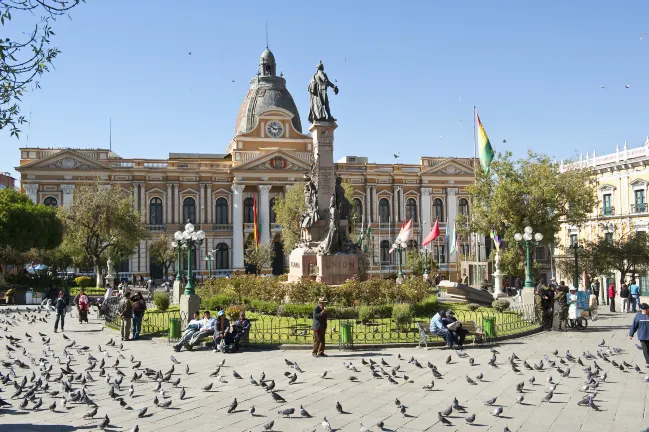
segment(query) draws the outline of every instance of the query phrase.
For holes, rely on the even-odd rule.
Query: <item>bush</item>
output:
[[[225,313],[226,317],[230,319],[230,321],[237,321],[239,318],[239,313],[243,311],[245,311],[245,307],[242,305],[233,305],[228,307],[225,311]]]
[[[430,317],[434,315],[437,311],[439,307],[439,303],[437,297],[433,295],[430,295],[414,305],[414,315],[418,317]]]
[[[361,322],[366,323],[374,319],[375,319],[376,316],[374,307],[370,306],[366,306],[364,305],[359,307],[358,312],[358,318]]]
[[[333,319],[347,319],[354,320],[358,318],[358,312],[357,308],[353,307],[340,307],[332,306],[327,308],[327,317]]]
[[[390,318],[392,315],[394,305],[392,304],[382,304],[384,305],[379,305],[373,306],[374,311],[376,318]]]
[[[392,311],[392,318],[397,326],[397,327],[401,328],[405,327],[411,323],[413,317],[413,313],[411,305],[406,303],[402,303],[400,304],[394,304]]]
[[[497,299],[492,302],[492,306],[496,311],[501,313],[508,309],[510,305],[509,301],[502,299]]]
[[[224,294],[216,295],[206,298],[201,298],[201,309],[216,311],[223,309],[230,305],[237,303],[237,299],[232,296]]]
[[[277,314],[278,310],[279,304],[275,302],[258,300],[250,300],[247,302],[249,304],[250,308],[260,313],[266,314],[273,315]]]
[[[480,309],[480,305],[475,303],[470,303],[466,305],[466,308],[470,311],[476,311],[479,307]]]
[[[169,308],[170,302],[169,294],[160,292],[156,292],[153,297],[153,301],[155,305],[157,310],[164,312]]]
[[[90,277],[86,276],[80,276],[74,279],[76,285],[83,288],[89,287],[92,283],[92,279]]]
[[[282,316],[286,316],[298,318],[308,318],[312,317],[312,313],[315,305],[307,304],[283,304],[281,310]]]

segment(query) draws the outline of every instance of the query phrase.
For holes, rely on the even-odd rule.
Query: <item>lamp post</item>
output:
[[[532,246],[537,246],[544,236],[540,233],[533,233],[533,227],[527,226],[524,230],[524,234],[516,233],[514,236],[515,241],[524,246],[526,253],[526,258],[525,281],[524,288],[533,288],[534,286],[533,281],[531,276],[532,272],[531,251]]]
[[[195,232],[194,225],[190,222],[185,225],[185,232],[178,231],[174,234],[174,238],[179,239],[178,242],[182,247],[187,249],[188,274],[186,287],[184,293],[186,295],[191,295],[195,294],[192,279],[192,251],[202,244],[202,242],[205,237],[205,233],[201,230]]]
[[[402,259],[402,252],[404,248],[403,249],[400,241],[397,245],[398,261],[398,269],[397,278],[399,281],[403,281]]]
[[[208,276],[211,280],[211,263],[214,259],[216,250],[209,251],[205,259],[207,261],[208,267]]]
[[[179,243],[182,238],[182,233],[178,230],[174,235],[175,240],[171,242],[171,245],[174,250],[177,251],[177,270],[176,281],[182,281],[181,264],[181,244]]]
[[[424,260],[424,272],[423,274],[424,280],[427,280],[429,276],[428,261],[428,250],[426,247],[422,247],[420,251]]]
[[[579,283],[579,279],[578,258],[578,251],[584,249],[584,247],[579,245],[578,242],[575,242],[569,246],[569,248],[574,250],[575,267],[574,271],[573,282],[573,286],[578,289]]]

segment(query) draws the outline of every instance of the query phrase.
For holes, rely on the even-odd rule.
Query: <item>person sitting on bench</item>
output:
[[[230,323],[226,316],[224,311],[220,310],[217,314],[217,318],[215,327],[213,348],[213,352],[222,351],[221,343],[223,342],[223,345],[234,345],[234,332],[231,331],[230,327]]]
[[[454,333],[459,347],[463,347],[465,339],[469,332],[469,331],[463,328],[461,322],[457,321],[454,313],[451,309],[446,312],[446,318],[443,318],[442,321],[444,325],[449,332]]]
[[[206,310],[204,313],[203,319],[200,322],[200,327],[198,332],[194,333],[191,337],[190,341],[184,345],[188,350],[192,350],[194,346],[197,346],[201,340],[214,334],[215,328],[216,320],[210,316],[210,312]]]
[[[181,338],[177,344],[173,345],[173,349],[177,352],[179,352],[182,346],[188,342],[195,333],[199,331],[201,325],[200,314],[197,310],[193,314],[193,318],[188,324]]]
[[[250,329],[251,325],[250,321],[245,317],[245,311],[241,311],[239,314],[239,320],[232,325],[233,329],[235,332],[234,340],[235,338],[235,348],[238,350],[241,339],[246,335],[247,335]]]
[[[456,343],[456,335],[448,330],[444,324],[442,320],[446,318],[446,313],[443,309],[436,314],[432,318],[430,324],[430,332],[433,334],[443,338],[446,342],[446,347],[452,347],[453,343]]]

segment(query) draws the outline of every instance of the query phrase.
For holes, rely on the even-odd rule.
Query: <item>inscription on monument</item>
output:
[[[333,167],[325,167],[321,166],[319,176],[319,185],[318,193],[325,203],[324,209],[325,207],[334,191],[335,182],[334,171]]]

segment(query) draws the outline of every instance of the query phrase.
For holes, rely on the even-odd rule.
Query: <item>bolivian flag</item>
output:
[[[477,124],[478,128],[478,148],[480,163],[482,167],[485,174],[489,172],[491,162],[494,156],[494,151],[491,145],[488,137],[480,120],[479,116],[476,111]]]

